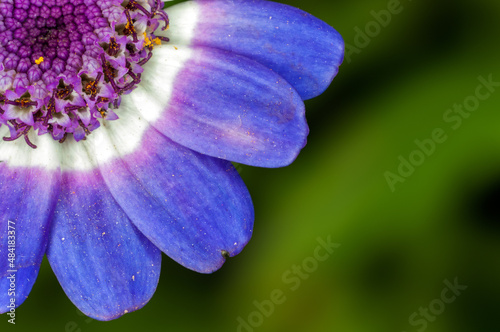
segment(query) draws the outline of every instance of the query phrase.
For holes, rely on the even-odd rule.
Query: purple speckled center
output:
[[[104,1],[86,0],[0,0],[0,125],[9,126],[11,137],[4,137],[5,142],[23,137],[29,146],[36,148],[27,135],[32,129],[39,135],[50,133],[54,139],[63,142],[68,134],[72,134],[76,141],[82,140],[100,125],[99,119],[114,120],[118,118],[114,111],[119,107],[121,95],[131,92],[140,81],[143,65],[151,58],[153,46],[168,40],[153,34],[163,20],[165,30],[168,25],[168,17],[162,9],[163,1],[155,0],[127,1],[108,0]]]

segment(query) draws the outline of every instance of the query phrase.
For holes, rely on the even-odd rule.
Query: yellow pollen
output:
[[[159,38],[155,38],[151,40],[151,39],[148,38],[146,33],[143,33],[144,37],[144,47],[148,47],[150,46],[154,47],[155,45],[153,44],[160,45],[161,45],[161,40]]]
[[[44,61],[44,59],[45,58],[41,57],[36,60],[35,61],[36,64],[38,65]]]

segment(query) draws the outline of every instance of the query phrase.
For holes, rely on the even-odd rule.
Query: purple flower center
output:
[[[151,58],[153,46],[168,39],[153,35],[162,20],[167,29],[168,17],[161,7],[162,2],[158,0],[127,1],[115,0],[0,0],[0,125],[9,126],[11,136],[2,138],[7,142],[23,137],[29,146],[36,148],[27,136],[32,128],[39,135],[50,133],[54,139],[63,142],[69,133],[78,141],[82,140],[100,125],[99,119],[115,120],[119,117],[114,112],[119,106],[122,94],[126,94],[133,90],[140,81],[143,65]]]

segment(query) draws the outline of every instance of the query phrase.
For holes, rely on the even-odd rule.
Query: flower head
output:
[[[86,314],[100,320],[113,319],[143,306],[153,295],[159,277],[162,252],[193,271],[210,273],[220,268],[226,259],[239,253],[252,236],[254,215],[250,195],[230,161],[263,167],[280,167],[290,164],[304,146],[308,132],[303,101],[321,94],[333,79],[343,58],[343,41],[335,30],[323,22],[295,8],[261,0],[215,0],[189,1],[163,10],[163,0],[104,0],[11,0],[0,2],[0,138],[0,226],[0,312],[7,312],[12,301],[18,307],[27,297],[35,281],[42,258],[46,253],[53,270],[69,298]],[[10,287],[10,273],[15,273],[16,286],[15,296],[3,291]],[[10,262],[6,258],[8,252],[14,253]]]
[[[0,39],[3,46],[0,53],[2,76],[2,94],[0,98],[4,106],[0,114],[1,122],[10,128],[11,137],[4,137],[5,142],[23,137],[29,146],[36,148],[27,135],[32,129],[39,135],[49,133],[55,140],[64,141],[69,133],[79,142],[101,125],[99,119],[114,120],[118,118],[112,109],[118,109],[122,95],[130,92],[139,84],[143,65],[151,58],[153,46],[169,39],[153,35],[162,22],[165,30],[168,25],[168,17],[160,7],[161,2],[157,0],[150,2],[112,0],[104,1],[46,1],[19,0],[0,3],[0,12],[3,17]]]

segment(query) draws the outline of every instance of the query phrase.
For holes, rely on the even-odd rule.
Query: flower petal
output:
[[[46,137],[31,137],[31,141],[39,147],[35,150],[29,147],[22,138],[13,142],[0,142],[0,258],[0,313],[8,312],[11,299],[15,299],[15,307],[21,305],[28,296],[37,277],[40,265],[48,243],[50,223],[59,189],[60,173],[58,166],[59,158],[53,139]],[[3,126],[0,130],[0,137],[5,137],[7,128]],[[14,291],[16,297],[11,297],[12,293],[9,289]],[[6,279],[13,275],[15,279]],[[15,287],[11,287],[12,281]]]
[[[161,252],[137,230],[114,200],[97,170],[85,172],[72,171],[62,172],[61,197],[56,207],[47,255],[52,268],[60,283],[70,300],[85,314],[99,320],[110,320],[132,311],[140,309],[149,301],[155,291],[159,278],[161,262]],[[74,142],[67,142],[73,145],[72,149],[81,149],[78,155],[86,155],[82,144],[77,146]]]
[[[173,142],[155,130],[133,110],[133,104],[128,104],[125,97],[120,108],[121,121],[115,122],[106,127],[109,136],[102,136],[93,141],[97,144],[95,158],[103,163],[100,166],[101,173],[114,197],[134,223],[153,243],[174,260],[188,268],[203,273],[211,273],[222,266],[226,255],[233,256],[239,253],[251,237],[254,219],[252,202],[246,186],[230,162],[202,155]],[[132,135],[142,137],[141,149],[127,155]],[[113,150],[123,155],[122,160],[109,161],[107,156],[113,153],[108,150]],[[128,129],[126,137],[123,130]],[[136,124],[131,128],[130,123]]]
[[[343,61],[344,43],[340,34],[327,24],[302,10],[278,3],[258,0],[247,0],[243,1],[190,1],[179,4],[167,9],[171,23],[169,31],[157,33],[169,37],[174,44],[211,47],[230,51],[256,60],[282,76],[296,89],[304,100],[312,98],[324,92],[338,72],[338,68]]]
[[[174,141],[198,152],[219,158],[261,167],[279,167],[291,164],[305,144],[308,131],[303,102],[297,92],[280,76],[256,62],[245,57],[214,49],[192,48],[185,46],[177,48],[169,45],[155,48],[155,54],[145,67],[141,85],[130,95],[143,117],[162,133]]]

